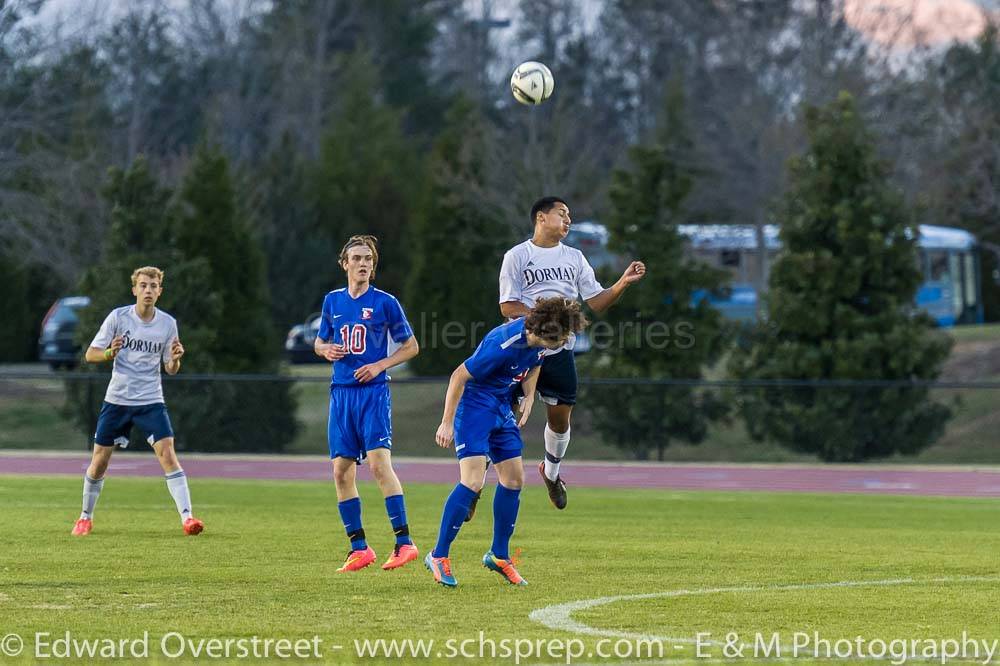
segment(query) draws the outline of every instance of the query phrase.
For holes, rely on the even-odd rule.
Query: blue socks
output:
[[[460,483],[455,486],[445,502],[437,544],[432,552],[432,558],[448,557],[451,544],[454,540],[463,524],[472,501],[477,493]]]
[[[359,496],[349,500],[343,501],[338,503],[338,508],[348,536],[351,542],[351,550],[366,550],[367,544],[361,520],[361,502]]]
[[[496,557],[504,560],[509,559],[509,543],[514,530],[519,508],[520,489],[512,490],[498,483],[493,503],[494,527],[493,541],[491,550]]]
[[[396,545],[401,545],[412,544],[409,533],[403,494],[390,496],[385,498],[385,503],[386,511],[391,523],[396,539]]]
[[[368,548],[361,518],[361,501],[359,497],[337,503],[338,507],[345,530],[350,541],[352,550],[364,550]],[[385,505],[387,514],[391,522],[397,545],[412,544],[409,534],[404,498],[402,494],[385,498]]]

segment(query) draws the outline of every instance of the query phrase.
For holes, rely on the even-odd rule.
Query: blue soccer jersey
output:
[[[465,361],[466,368],[472,376],[465,389],[490,394],[504,402],[508,401],[512,387],[523,380],[530,370],[542,363],[544,348],[529,346],[524,328],[525,322],[522,318],[495,328],[484,338],[472,356]]]
[[[332,342],[346,347],[348,355],[333,364],[331,386],[356,386],[360,384],[354,377],[354,372],[360,367],[387,358],[390,339],[396,343],[403,343],[414,335],[397,298],[372,286],[358,298],[352,298],[347,289],[343,288],[329,292],[324,299],[318,338],[325,342]],[[387,374],[383,372],[365,385],[387,382]]]
[[[519,319],[494,329],[483,340],[473,355],[464,363],[472,378],[466,385],[455,414],[455,452],[458,458],[486,455],[495,464],[521,455],[523,444],[510,404],[511,388],[524,379],[531,370],[542,363],[544,349],[529,347],[524,329],[524,319]]]

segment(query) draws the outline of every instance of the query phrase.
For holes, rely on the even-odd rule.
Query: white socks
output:
[[[190,494],[185,473],[181,468],[166,475],[166,481],[168,489],[174,501],[182,522],[191,517],[191,505]]]
[[[544,435],[545,451],[544,470],[545,476],[551,481],[555,481],[558,479],[561,460],[567,450],[570,439],[570,428],[564,433],[557,433],[551,430],[548,424],[545,425]]]
[[[80,516],[81,519],[91,519],[98,499],[104,484],[104,479],[94,480],[85,474],[83,489],[83,499],[82,512]]]

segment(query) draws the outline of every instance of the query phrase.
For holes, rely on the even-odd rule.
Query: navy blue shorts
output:
[[[578,380],[575,362],[575,356],[572,350],[565,349],[557,353],[545,356],[542,363],[536,389],[540,395],[543,402],[549,405],[575,405],[577,398]],[[513,394],[514,404],[523,396],[522,384],[517,384],[514,388]]]
[[[155,403],[146,405],[130,406],[112,404],[104,401],[100,411],[94,441],[97,445],[106,446],[121,445],[128,446],[129,441],[128,437],[133,425],[145,434],[147,443],[152,446],[157,441],[174,435],[165,403]]]
[[[379,448],[391,449],[392,444],[391,409],[391,398],[388,382],[354,386],[339,386],[331,388],[328,424],[328,444],[331,459],[338,457],[352,459],[360,463],[366,456],[368,451]]]
[[[479,395],[466,389],[456,411],[454,424],[456,456],[460,459],[472,456],[487,456],[493,464],[522,455],[523,443],[520,432],[509,405],[498,401],[494,398]]]

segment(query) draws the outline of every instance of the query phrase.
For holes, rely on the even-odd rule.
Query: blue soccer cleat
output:
[[[450,561],[449,557],[437,558],[433,557],[432,553],[428,553],[423,560],[426,567],[433,575],[436,581],[442,585],[448,587],[457,587],[457,581],[453,576],[451,572]]]
[[[516,569],[512,561],[499,558],[494,555],[492,551],[488,551],[483,558],[483,566],[497,573],[512,585],[523,586],[528,585],[527,581],[523,579]]]

